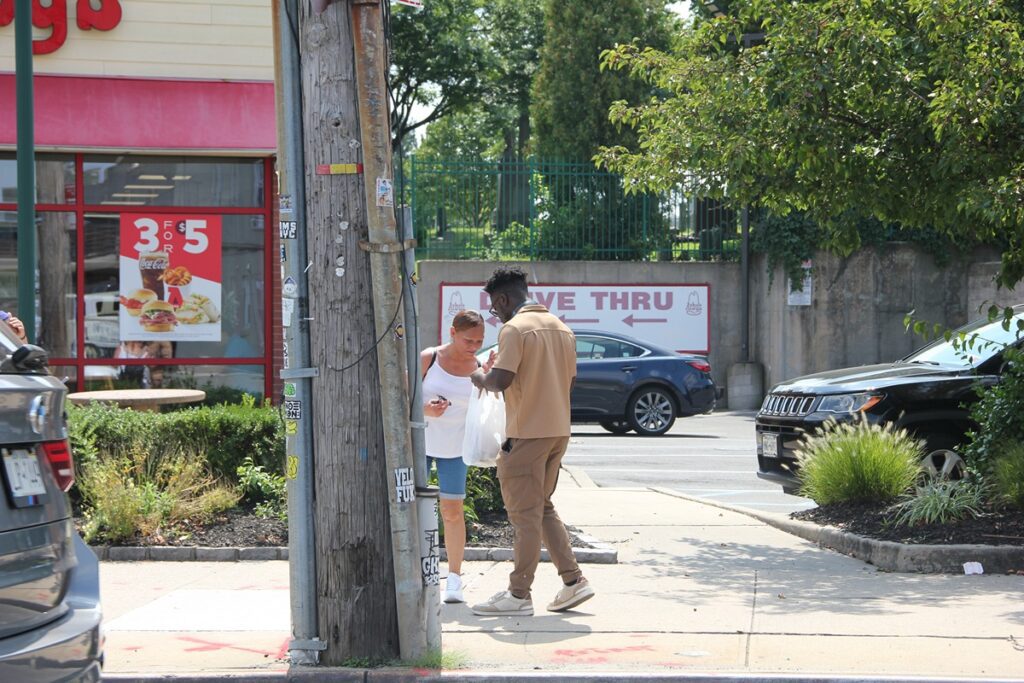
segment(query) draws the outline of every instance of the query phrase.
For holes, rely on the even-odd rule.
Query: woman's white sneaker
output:
[[[462,587],[462,583],[460,575],[449,572],[446,582],[446,586],[444,598],[444,603],[460,603],[464,602]]]

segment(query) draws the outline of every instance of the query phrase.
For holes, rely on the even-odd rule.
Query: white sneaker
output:
[[[503,591],[494,595],[486,601],[472,606],[472,612],[479,616],[532,616],[534,612],[531,598],[520,599],[515,597],[510,591]]]
[[[548,611],[558,612],[567,610],[577,606],[594,596],[595,592],[588,582],[586,578],[580,578],[577,583],[570,585],[563,585],[562,589],[557,593],[554,599],[547,607]]]
[[[464,602],[462,587],[462,583],[460,575],[449,572],[447,576],[445,593],[444,598],[444,603],[460,603]]]

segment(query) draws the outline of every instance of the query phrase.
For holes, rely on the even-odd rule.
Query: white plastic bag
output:
[[[466,464],[479,467],[495,467],[500,448],[505,439],[505,404],[500,394],[474,389],[469,400],[466,418],[466,426],[462,452],[462,458]]]

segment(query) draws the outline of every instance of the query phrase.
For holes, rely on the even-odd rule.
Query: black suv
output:
[[[1004,367],[1003,352],[1007,345],[1019,347],[1022,342],[1017,332],[1017,321],[1024,319],[1023,305],[1015,307],[1009,330],[1004,329],[1002,319],[992,323],[987,319],[976,321],[956,331],[954,341],[964,335],[975,342],[962,351],[952,342],[940,339],[895,363],[856,367],[809,375],[781,383],[769,393],[756,417],[757,451],[760,478],[779,483],[787,493],[795,493],[799,487],[795,452],[804,434],[816,432],[828,420],[842,422],[865,418],[871,423],[891,423],[908,430],[926,443],[925,469],[954,479],[962,475],[964,463],[957,450],[971,424],[968,407],[978,399],[977,388],[996,384]]]

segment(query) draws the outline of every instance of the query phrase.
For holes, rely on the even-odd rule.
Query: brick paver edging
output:
[[[288,547],[193,547],[171,546],[90,546],[101,561],[255,561],[288,560]],[[592,548],[573,548],[578,563],[599,564],[617,564],[617,550],[608,544],[595,538],[577,533],[577,538],[589,544]],[[508,548],[494,548],[466,547],[464,559],[468,561],[512,561],[512,550]],[[542,550],[542,561],[550,561],[547,551]],[[441,559],[446,560],[446,552],[441,548]]]
[[[652,486],[652,491],[750,516],[778,529],[889,571],[903,572],[963,574],[965,562],[980,562],[986,574],[1001,574],[1013,570],[1024,570],[1024,547],[975,544],[941,545],[909,544],[866,538],[834,527],[796,520],[784,516],[747,509],[686,495],[669,489]]]

